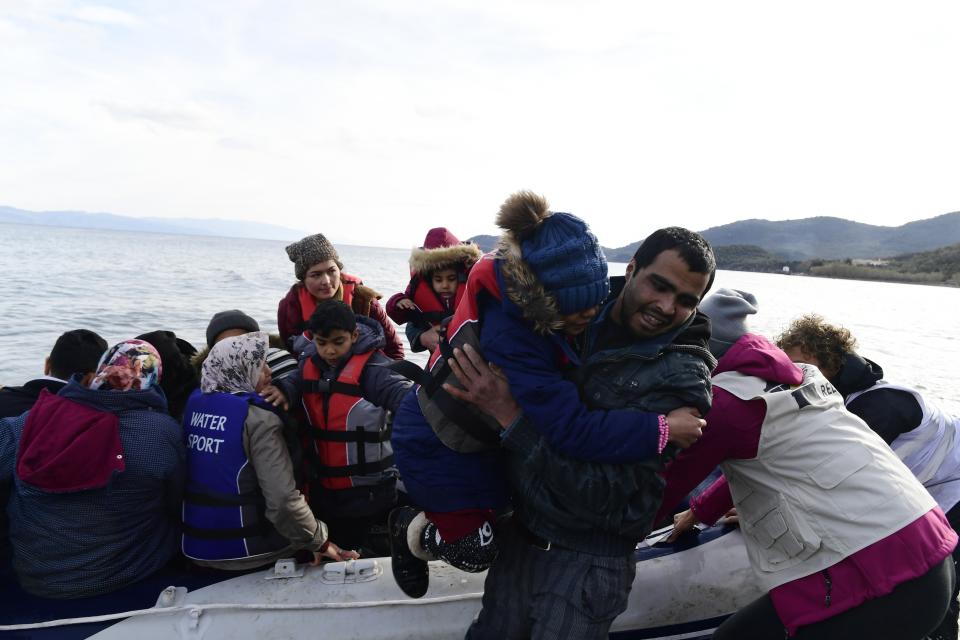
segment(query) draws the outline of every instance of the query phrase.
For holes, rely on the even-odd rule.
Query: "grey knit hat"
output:
[[[756,314],[758,310],[758,302],[754,295],[744,291],[733,289],[721,288],[704,300],[699,306],[699,310],[711,319],[711,337],[709,343],[709,347],[714,356],[720,358],[740,337],[749,332],[746,321],[748,315]]]
[[[295,265],[295,273],[298,280],[303,280],[308,269],[312,266],[332,259],[342,271],[343,265],[335,248],[323,234],[319,233],[304,238],[287,246],[285,250],[289,258]]]
[[[208,347],[213,347],[216,337],[221,333],[230,329],[242,329],[248,332],[260,331],[260,327],[256,320],[237,309],[222,311],[215,314],[210,321],[206,330],[206,339]]]

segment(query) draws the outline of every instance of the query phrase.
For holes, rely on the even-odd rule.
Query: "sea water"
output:
[[[205,328],[213,313],[238,307],[257,320],[265,331],[276,332],[276,306],[294,281],[293,266],[284,252],[285,242],[274,241],[0,224],[0,384],[16,385],[42,374],[43,362],[58,335],[69,329],[86,328],[98,332],[109,344],[155,329],[171,330],[199,348],[205,345]],[[759,302],[759,313],[749,319],[753,330],[773,338],[800,314],[816,312],[851,329],[858,340],[860,353],[883,366],[887,379],[912,385],[960,413],[960,389],[957,371],[960,353],[956,314],[960,309],[960,289],[927,286],[725,271],[719,271],[714,287],[736,288],[754,293]],[[346,272],[357,275],[386,298],[407,286],[409,249],[342,246],[337,247]],[[624,264],[610,264],[611,274],[623,274]],[[422,365],[423,353],[410,356]]]

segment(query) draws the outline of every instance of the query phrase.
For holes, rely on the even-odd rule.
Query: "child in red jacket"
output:
[[[392,296],[386,304],[386,313],[396,324],[406,324],[406,334],[413,351],[431,351],[436,347],[438,340],[437,328],[443,319],[451,315],[462,295],[469,270],[482,254],[478,246],[469,242],[460,242],[446,227],[432,228],[427,234],[422,247],[414,248],[409,259],[411,277],[407,290]]]

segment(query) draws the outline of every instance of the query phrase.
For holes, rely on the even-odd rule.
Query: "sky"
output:
[[[135,216],[225,218],[267,222],[325,234],[336,242],[403,247],[418,245],[429,227],[446,226],[461,238],[496,231],[493,220],[501,202],[519,188],[544,194],[554,210],[572,212],[587,220],[603,245],[617,247],[641,239],[656,228],[676,224],[699,230],[747,218],[778,220],[830,215],[888,227],[960,210],[960,37],[960,2],[723,2],[694,0],[683,2],[380,0],[319,1],[185,0],[102,3],[17,0],[0,4],[0,204],[30,210],[85,210]]]

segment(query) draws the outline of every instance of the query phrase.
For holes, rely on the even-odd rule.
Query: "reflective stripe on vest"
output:
[[[922,410],[921,422],[917,427],[896,437],[891,444],[892,449],[930,492],[944,511],[948,511],[960,501],[960,439],[957,434],[960,427],[960,416],[949,415],[935,403],[927,400],[916,390],[910,387],[880,380],[872,387],[849,395],[845,401],[847,405],[862,395],[881,389],[901,391],[912,395]]]
[[[250,394],[206,393],[196,390],[189,398],[184,414],[183,426],[187,451],[187,483],[182,512],[183,525],[182,550],[187,557],[199,560],[226,560],[239,559],[271,552],[286,547],[286,542],[263,516],[264,502],[255,473],[243,448],[243,431],[250,404],[255,401]]]
[[[364,367],[375,351],[351,356],[334,381],[322,380],[319,366],[312,357],[304,363],[303,374],[304,387],[303,402],[310,426],[308,448],[318,464],[316,471],[323,487],[330,489],[344,489],[356,486],[377,484],[382,481],[383,472],[393,467],[392,450],[389,443],[390,433],[386,425],[386,411],[363,399],[359,383]]]

